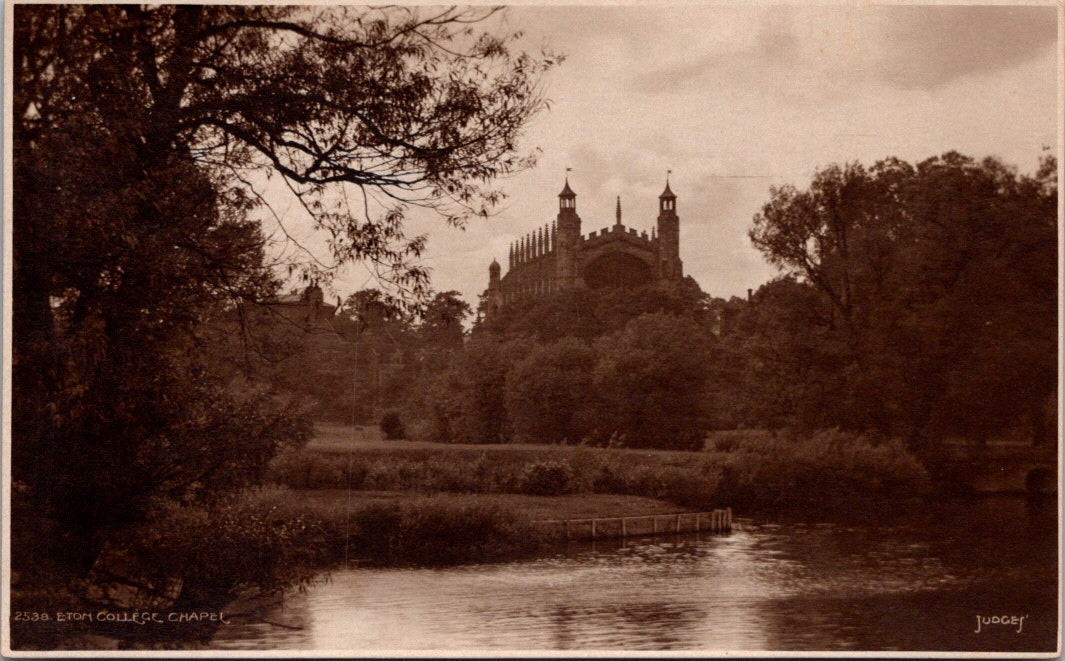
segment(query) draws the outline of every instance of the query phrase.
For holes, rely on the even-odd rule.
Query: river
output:
[[[1054,651],[1057,632],[1058,547],[1056,502],[994,497],[822,520],[812,517],[738,519],[735,531],[726,535],[685,535],[568,545],[545,557],[508,563],[429,569],[354,569],[333,571],[329,578],[262,615],[265,621],[236,622],[220,629],[211,646],[220,649],[309,649],[352,653],[405,650],[549,651],[553,650],[828,651]],[[1011,624],[994,623],[1005,615]]]

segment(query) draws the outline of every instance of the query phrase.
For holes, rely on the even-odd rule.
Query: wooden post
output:
[[[571,536],[570,527],[570,520],[566,518],[565,523],[565,538],[568,542],[569,541]]]
[[[592,520],[591,531],[591,533],[592,539],[596,539],[597,535],[596,519],[594,517]]]
[[[680,514],[678,513],[676,514],[675,527],[675,532],[678,533],[680,532]]]
[[[732,508],[726,508],[726,522],[727,530],[731,531],[732,525]]]
[[[625,517],[621,517],[621,530],[622,538],[625,538],[627,536],[626,519]]]

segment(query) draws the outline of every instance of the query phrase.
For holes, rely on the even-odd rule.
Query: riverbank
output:
[[[458,508],[479,504],[489,504],[511,512],[529,521],[617,516],[632,516],[675,513],[683,509],[669,502],[644,497],[613,494],[588,494],[557,496],[539,496],[519,494],[455,494],[442,493],[433,495],[433,503]],[[287,495],[293,502],[320,512],[342,513],[347,506],[357,510],[371,503],[392,503],[419,502],[425,497],[416,493],[400,491],[349,491],[338,489],[320,489],[316,490],[292,490]]]
[[[180,598],[160,608],[221,608],[249,590],[270,594],[309,584],[346,561],[368,566],[438,566],[508,561],[540,554],[560,541],[558,531],[535,523],[547,519],[636,516],[729,507],[742,516],[758,511],[874,508],[927,491],[927,474],[898,443],[877,441],[829,430],[808,437],[760,432],[719,434],[705,451],[692,452],[572,446],[436,444],[382,440],[373,429],[323,428],[307,448],[278,455],[269,466],[265,480],[273,486],[243,492],[207,507],[169,505],[156,511],[153,519],[114,533],[110,543],[125,554],[133,577],[148,571],[153,582],[181,579]],[[32,610],[42,594],[59,595],[75,606],[84,593],[75,585],[41,584],[27,578],[12,589],[12,608]],[[44,631],[38,624],[19,627],[23,649],[62,649],[71,632],[94,629],[84,626]],[[143,628],[119,631],[122,648],[139,648],[159,641]],[[203,635],[192,635],[166,643],[194,647]]]
[[[729,537],[706,535],[573,544],[552,549],[548,556],[506,563],[434,569],[374,568],[335,569],[328,580],[245,622],[222,629],[212,643],[225,650],[322,649],[331,647],[351,650],[446,649],[482,649],[505,655],[517,650],[611,650],[632,655],[633,650],[685,653],[710,650],[745,650],[748,654],[787,650],[877,651],[886,654],[908,651],[1050,652],[1055,649],[1058,621],[1056,503],[1048,500],[1043,509],[1018,496],[952,500],[930,499],[917,507],[893,508],[868,517],[747,517]],[[998,625],[976,630],[976,616],[1026,615],[1023,628]]]

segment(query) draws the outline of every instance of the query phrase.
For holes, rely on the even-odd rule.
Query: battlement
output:
[[[596,245],[620,238],[624,240],[633,241],[651,246],[657,239],[653,229],[650,236],[646,230],[642,231],[620,225],[615,225],[598,231],[593,231],[586,235],[581,237],[580,243],[590,245]]]

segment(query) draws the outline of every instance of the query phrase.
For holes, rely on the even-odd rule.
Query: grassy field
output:
[[[319,424],[314,439],[302,450],[285,452],[272,462],[267,481],[296,490],[350,489],[361,492],[409,492],[413,494],[488,494],[509,508],[519,503],[510,496],[564,497],[587,503],[584,515],[615,516],[614,508],[625,506],[601,495],[637,497],[690,511],[732,507],[736,510],[854,506],[919,495],[928,489],[928,473],[900,442],[857,435],[832,429],[803,434],[757,430],[724,431],[710,434],[702,452],[527,444],[446,444],[401,440],[384,440],[377,427]]]
[[[635,516],[653,514],[668,514],[686,510],[668,502],[644,497],[613,494],[588,494],[553,496],[536,496],[520,494],[467,494],[442,493],[431,496],[435,501],[446,506],[460,506],[482,503],[504,508],[533,521],[560,519],[571,519],[614,516]],[[425,496],[407,491],[349,491],[338,489],[317,489],[313,490],[294,490],[289,493],[293,503],[324,514],[343,513],[345,508],[358,509],[369,503],[396,503],[420,500]]]
[[[307,450],[328,454],[345,454],[349,451],[364,455],[384,452],[393,453],[415,454],[419,451],[444,452],[505,453],[509,454],[520,453],[539,455],[588,451],[587,447],[514,443],[491,445],[480,444],[444,443],[407,440],[386,440],[377,427],[326,423],[317,423],[315,427],[315,435],[306,447]],[[595,448],[598,452],[621,453],[627,455],[641,455],[672,459],[672,463],[685,463],[694,453],[683,451],[655,450],[623,448]]]
[[[550,495],[520,492],[530,490],[522,477],[530,464],[564,462],[566,469],[589,472],[589,460],[615,457],[622,463],[654,471],[669,466],[689,465],[693,453],[627,449],[605,449],[527,444],[486,445],[468,444],[447,444],[402,440],[386,440],[377,427],[318,423],[313,438],[297,459],[278,462],[275,473],[278,482],[290,487],[294,503],[331,517],[347,508],[358,509],[370,503],[395,504],[423,502],[427,494],[442,508],[457,509],[475,504],[499,508],[525,520],[544,520],[647,515],[690,511],[692,507],[658,497],[653,489],[604,488],[600,494],[591,484],[578,484],[576,478],[563,476],[568,483]],[[346,487],[349,461],[354,469],[350,495]]]

